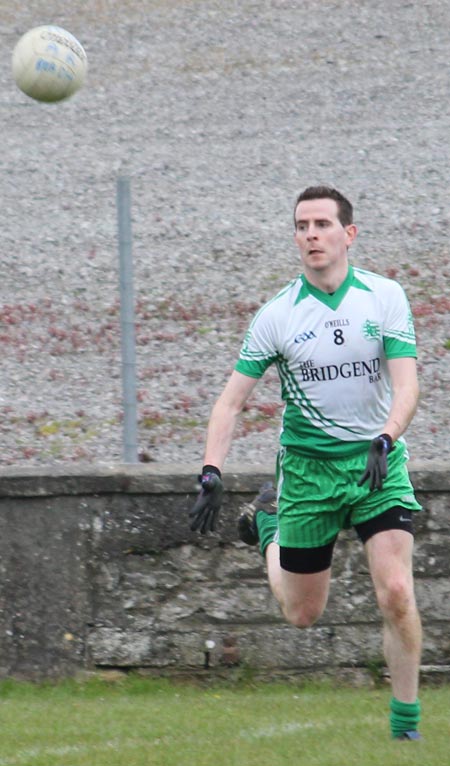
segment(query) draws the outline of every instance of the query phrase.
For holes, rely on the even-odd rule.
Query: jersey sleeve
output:
[[[390,293],[389,292],[383,334],[383,341],[386,358],[391,359],[402,357],[417,357],[415,332],[413,318],[409,302],[403,289],[397,282],[392,281]]]
[[[261,378],[269,366],[276,362],[279,357],[279,353],[275,336],[272,313],[269,306],[266,304],[254,318],[247,332],[241,349],[239,358],[235,366],[235,370],[250,377],[257,378]]]

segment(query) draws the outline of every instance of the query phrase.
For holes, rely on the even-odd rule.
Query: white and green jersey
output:
[[[391,389],[386,360],[401,357],[416,357],[415,333],[409,303],[401,286],[393,280],[350,266],[346,280],[334,294],[326,294],[309,283],[303,275],[298,276],[259,310],[252,322],[245,338],[235,370],[251,377],[260,378],[271,364],[276,364],[280,378],[282,398],[285,402],[280,443],[311,456],[334,457],[350,455],[368,447],[367,443],[379,434],[387,419],[391,401]]]

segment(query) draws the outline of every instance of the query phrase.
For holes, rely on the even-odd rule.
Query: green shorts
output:
[[[398,442],[388,457],[388,475],[383,484],[383,489],[370,491],[368,481],[358,488],[357,483],[366,467],[367,451],[348,457],[336,459],[312,459],[287,448],[280,448],[277,464],[278,500],[278,530],[277,541],[281,547],[311,548],[327,545],[335,539],[340,531],[369,520],[395,506],[400,506],[413,511],[420,511],[421,507],[416,499],[406,466],[407,460],[405,445]]]

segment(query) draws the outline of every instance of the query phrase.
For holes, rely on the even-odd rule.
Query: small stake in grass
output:
[[[208,670],[210,666],[210,655],[211,651],[215,648],[215,643],[214,641],[209,639],[205,641],[204,662],[204,670]]]

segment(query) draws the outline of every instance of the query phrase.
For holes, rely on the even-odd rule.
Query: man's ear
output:
[[[358,232],[357,228],[355,224],[351,224],[345,227],[347,236],[347,245],[350,246],[356,237]]]

